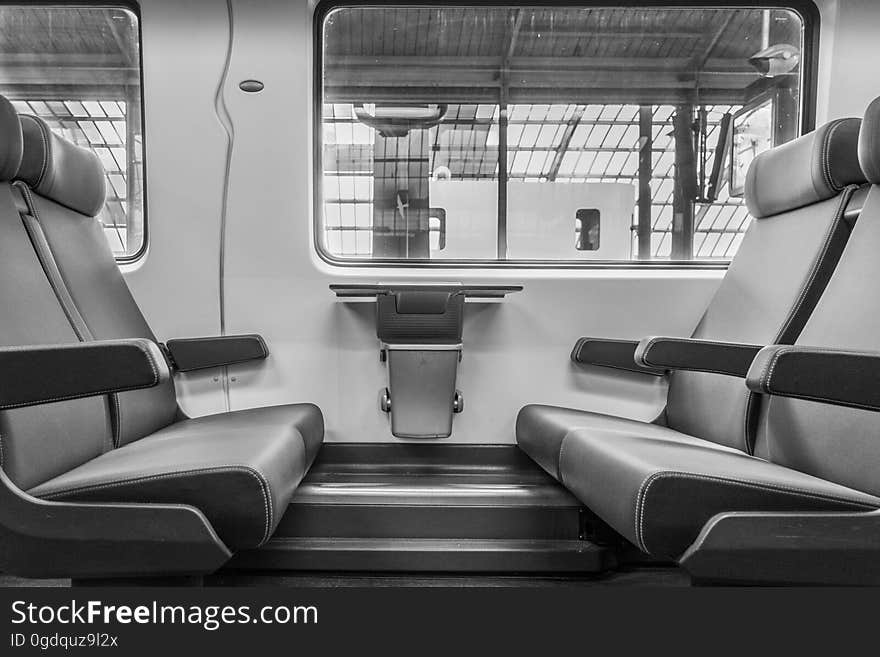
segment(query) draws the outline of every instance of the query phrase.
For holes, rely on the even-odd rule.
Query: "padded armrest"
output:
[[[642,366],[667,369],[705,372],[740,377],[745,377],[753,360],[762,347],[758,345],[712,341],[687,338],[659,337],[647,337],[640,342],[635,354],[635,362]]]
[[[589,337],[581,337],[575,344],[571,354],[572,361],[581,364],[586,364],[648,374],[656,376],[661,376],[666,373],[661,369],[642,366],[635,362],[634,355],[639,341]]]
[[[864,353],[824,348],[776,345],[762,349],[749,370],[746,383],[753,392],[808,400],[880,412],[880,353]]]
[[[262,336],[255,334],[234,335],[191,338],[169,340],[166,345],[176,370],[182,372],[225,366],[253,360],[265,359],[269,353]]]
[[[0,348],[0,409],[9,409],[152,387],[166,381],[170,376],[167,364],[157,344],[145,339],[125,339],[70,344],[11,347]]]

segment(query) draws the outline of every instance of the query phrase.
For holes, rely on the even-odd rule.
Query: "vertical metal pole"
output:
[[[678,105],[674,117],[675,167],[675,178],[673,200],[672,246],[671,254],[672,260],[690,260],[693,255],[694,217],[694,200],[696,192],[696,169],[693,126],[694,116],[692,105]]]
[[[652,193],[651,186],[653,141],[652,137],[653,117],[653,105],[642,105],[639,111],[639,155],[638,178],[638,220],[637,229],[638,251],[638,259],[642,260],[651,259],[652,214]]]
[[[508,112],[510,64],[515,51],[518,38],[524,16],[523,9],[514,9],[509,17],[509,27],[504,52],[501,60],[499,80],[499,134],[498,157],[497,238],[497,259],[506,261],[508,253],[507,230],[508,186]]]
[[[507,195],[508,173],[508,147],[507,138],[508,116],[506,97],[506,89],[503,88],[501,101],[499,105],[499,129],[498,152],[498,187],[497,210],[497,258],[504,261],[507,257]]]

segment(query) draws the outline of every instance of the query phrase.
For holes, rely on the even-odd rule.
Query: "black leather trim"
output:
[[[639,548],[650,554],[677,557],[696,540],[702,527],[716,514],[728,511],[859,511],[872,510],[878,507],[858,499],[851,499],[804,489],[734,477],[721,477],[690,472],[660,471],[646,478],[639,490],[635,513],[635,534]]]
[[[688,338],[660,337],[646,337],[639,343],[634,356],[636,363],[646,367],[705,372],[740,377],[745,377],[751,363],[763,345],[755,345]]]
[[[0,349],[0,409],[10,409],[153,387],[168,379],[170,375],[164,359],[157,345],[145,339],[126,339],[69,344],[5,347]]]
[[[43,500],[67,500],[88,501],[91,494],[96,500],[113,499],[115,490],[120,495],[156,497],[160,496],[160,490],[151,490],[146,487],[149,484],[161,487],[161,482],[176,478],[189,486],[198,485],[199,479],[219,475],[240,473],[252,478],[257,482],[264,512],[260,538],[253,547],[257,547],[267,541],[276,525],[276,521],[272,501],[271,491],[264,475],[254,468],[246,465],[228,465],[194,468],[122,479],[112,479],[99,484],[55,490],[40,496]],[[230,479],[224,478],[213,483],[219,491],[221,484],[225,491],[230,488]],[[244,495],[249,490],[249,486],[241,486],[240,495]],[[204,480],[206,488],[212,485],[210,480]],[[241,533],[247,534],[240,529]]]
[[[260,335],[254,334],[176,339],[169,340],[165,345],[176,371],[185,372],[229,365],[268,358],[269,353],[266,343]]]
[[[21,127],[18,114],[9,100],[0,95],[0,145],[0,181],[11,181],[16,176],[21,164],[23,152],[23,140]]]
[[[746,383],[751,390],[758,393],[794,398],[874,411],[880,411],[880,353],[867,353],[796,345],[792,346],[769,346],[760,351],[748,373]]]
[[[588,337],[581,337],[575,344],[571,353],[571,360],[576,363],[592,365],[629,371],[658,376],[664,376],[665,370],[639,364],[634,359],[635,352],[639,342],[635,340],[628,340]]]
[[[851,234],[853,224],[846,219],[846,211],[854,194],[860,187],[851,184],[842,190],[834,219],[829,228],[824,243],[824,247],[820,252],[815,262],[797,300],[793,305],[774,342],[778,344],[791,344],[796,341],[826,288],[839,262]]]

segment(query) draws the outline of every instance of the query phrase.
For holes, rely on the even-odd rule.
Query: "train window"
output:
[[[600,238],[600,213],[598,209],[592,208],[586,209],[579,209],[576,214],[575,225],[575,248],[579,251],[593,251],[598,250]]]
[[[725,262],[735,253],[750,219],[740,195],[741,168],[759,151],[800,135],[810,40],[798,11],[776,7],[686,8],[647,5],[627,7],[326,5],[318,12],[319,110],[316,115],[321,177],[316,208],[316,243],[323,255],[334,261],[544,262],[549,263],[651,260]],[[602,242],[571,238],[572,218],[582,208],[596,209]],[[443,249],[438,248],[437,209],[444,210]]]
[[[107,182],[107,201],[99,217],[112,250],[119,260],[133,259],[141,253],[145,244],[144,180],[139,28],[138,17],[127,8],[108,6],[21,4],[1,4],[0,9],[0,32],[2,36],[0,76],[0,92],[12,101],[19,113],[35,115],[45,120],[52,130],[72,141],[95,152],[104,166]]]

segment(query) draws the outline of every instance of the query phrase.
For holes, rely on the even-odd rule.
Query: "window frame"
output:
[[[148,251],[149,237],[147,167],[147,134],[145,107],[143,54],[143,30],[140,4],[135,0],[111,0],[90,2],[86,0],[17,0],[0,0],[0,6],[9,7],[23,6],[70,8],[112,9],[112,8],[128,10],[136,17],[138,25],[138,70],[140,90],[141,133],[142,145],[142,191],[143,205],[142,209],[143,223],[143,240],[138,251],[132,254],[120,256],[114,256],[116,262],[120,265],[130,265],[142,259]]]
[[[318,256],[329,265],[341,267],[419,269],[661,269],[725,270],[730,266],[731,259],[703,260],[630,259],[626,260],[500,260],[496,259],[466,260],[411,260],[396,258],[343,258],[328,253],[322,244],[323,204],[323,33],[324,21],[331,12],[339,8],[371,6],[382,7],[516,7],[535,7],[536,3],[525,0],[465,2],[459,0],[441,3],[429,0],[372,0],[359,4],[349,0],[319,0],[313,12],[313,173],[312,177],[313,207],[313,245]],[[584,8],[612,6],[622,8],[632,7],[682,9],[766,8],[792,11],[800,17],[804,32],[803,50],[801,59],[800,116],[798,137],[815,129],[820,23],[819,11],[813,0],[727,0],[723,6],[713,5],[702,0],[556,0],[543,6]]]

